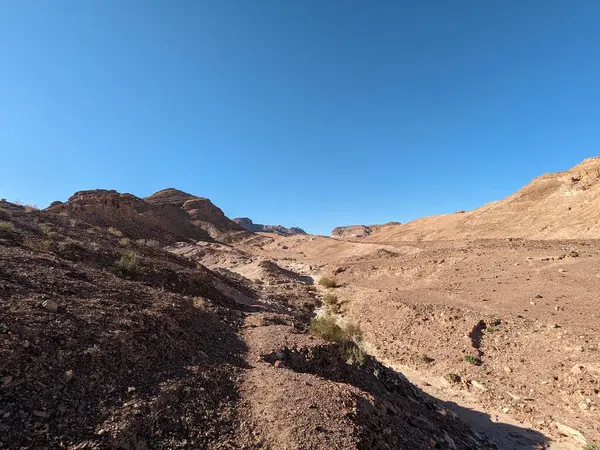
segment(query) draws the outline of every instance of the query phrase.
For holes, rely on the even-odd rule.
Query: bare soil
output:
[[[429,380],[420,385],[427,390],[433,383],[438,385],[436,396],[449,399],[442,391],[458,393],[463,404],[474,405],[490,417],[504,417],[549,436],[565,448],[579,448],[584,441],[560,434],[565,425],[579,431],[591,442],[600,441],[600,311],[597,298],[600,286],[600,242],[588,240],[552,240],[536,241],[517,239],[388,243],[350,242],[318,237],[294,237],[285,239],[285,251],[276,241],[263,250],[283,264],[301,271],[311,268],[335,278],[341,286],[333,290],[340,300],[342,317],[361,326],[372,354],[393,367],[412,371],[414,381]],[[467,356],[476,358],[482,365],[475,365],[465,360]]]
[[[435,448],[482,449],[495,448],[487,438],[476,433],[436,400],[409,382],[403,375],[368,356],[363,364],[348,364],[337,344],[328,343],[307,333],[308,323],[321,294],[314,285],[312,276],[260,254],[266,246],[279,244],[270,238],[237,235],[237,245],[211,240],[175,245],[165,250],[153,241],[154,225],[145,236],[138,221],[129,238],[126,231],[105,227],[92,223],[70,216],[68,207],[59,212],[30,210],[14,204],[2,203],[2,220],[11,223],[0,231],[0,448],[39,449],[53,448],[172,449],[204,448],[395,449]],[[300,269],[319,270],[301,264]]]

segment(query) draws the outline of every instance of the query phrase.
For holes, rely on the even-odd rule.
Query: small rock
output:
[[[567,270],[560,268],[562,269],[558,269],[558,272],[563,273],[567,272],[565,271]]]
[[[513,394],[509,392],[507,394],[510,396],[513,401],[521,401],[521,397],[517,395]]]
[[[563,435],[571,437],[575,440],[584,445],[587,444],[587,439],[578,431],[566,425],[559,422],[555,422],[558,432]]]
[[[134,393],[136,390],[136,388],[134,387],[128,387],[127,392],[130,393]]]
[[[508,373],[506,374],[512,373],[512,368],[511,368],[508,366],[504,366],[503,368],[504,372]]]
[[[582,372],[583,366],[576,364],[571,369],[571,373],[576,374],[581,374]]]
[[[32,414],[40,418],[47,419],[50,417],[50,414],[44,411],[36,410],[34,410]]]
[[[5,386],[11,383],[13,381],[14,377],[9,375],[2,378],[1,381],[2,386]]]
[[[69,381],[73,378],[74,374],[74,371],[72,370],[67,370],[64,375],[64,380],[68,382]]]
[[[472,386],[473,386],[478,389],[482,391],[487,391],[487,388],[481,383],[477,381],[473,380],[471,382]]]
[[[78,343],[76,339],[72,338],[69,338],[66,343],[65,346],[67,349],[71,350],[75,348],[76,348],[77,344]]]
[[[510,410],[510,408],[508,407],[504,407],[502,410],[503,413],[508,413]]]
[[[278,368],[282,365],[282,361],[281,360],[277,360],[276,362],[275,360],[274,367],[276,368]]]
[[[47,310],[53,312],[57,312],[58,308],[58,304],[55,302],[51,300],[46,300],[42,303],[42,307]]]

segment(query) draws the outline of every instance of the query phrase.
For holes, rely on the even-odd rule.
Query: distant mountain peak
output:
[[[250,218],[245,217],[241,218],[236,218],[232,220],[242,227],[249,231],[254,232],[267,232],[277,234],[283,236],[289,236],[301,234],[307,234],[304,230],[298,227],[293,227],[289,228],[279,225],[271,225],[255,224]]]

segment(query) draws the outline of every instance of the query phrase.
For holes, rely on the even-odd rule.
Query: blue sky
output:
[[[45,206],[54,200],[66,200],[75,190],[109,188],[142,196],[170,186],[210,198],[231,217],[249,216],[257,222],[300,226],[311,232],[327,234],[336,225],[410,220],[425,215],[469,209],[506,196],[542,173],[567,169],[587,157],[600,154],[600,3],[596,0],[411,1],[283,0],[148,1],[121,0],[87,1],[36,1],[6,0],[0,3],[0,197]]]

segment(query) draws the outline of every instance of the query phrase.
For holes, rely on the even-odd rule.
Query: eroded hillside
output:
[[[310,276],[259,254],[265,246],[278,244],[272,239],[231,228],[221,219],[207,228],[207,203],[197,198],[151,202],[109,191],[79,193],[65,204],[55,204],[44,212],[4,202],[0,206],[0,448],[274,448],[324,449],[375,448],[435,448],[492,449],[486,438],[478,435],[434,399],[367,354],[352,363],[344,355],[357,344],[328,342],[308,332],[308,323],[321,297]],[[221,243],[205,233],[216,230],[223,235]]]
[[[514,194],[502,200],[490,203],[472,211],[421,218],[405,224],[390,224],[368,227],[368,232],[357,233],[357,226],[337,228],[331,236],[352,239],[363,238],[368,241],[377,242],[465,239],[501,238],[554,239],[597,239],[600,235],[600,158],[591,158],[566,171],[540,176]]]

